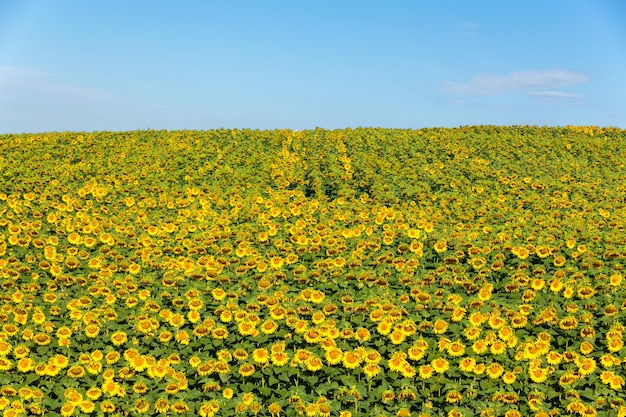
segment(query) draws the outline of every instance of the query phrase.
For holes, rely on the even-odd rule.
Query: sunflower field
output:
[[[478,126],[443,129],[254,130],[87,132],[0,135],[0,412],[7,417],[27,415],[68,416],[186,415],[213,416],[508,416],[626,416],[626,351],[623,338],[626,322],[626,131],[615,128],[582,127]]]

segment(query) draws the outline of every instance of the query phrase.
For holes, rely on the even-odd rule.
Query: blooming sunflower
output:
[[[437,358],[436,358],[431,361],[431,365],[434,371],[440,374],[442,374],[446,372],[449,368],[449,363],[445,358],[439,357]]]
[[[470,357],[464,357],[459,363],[459,369],[463,372],[471,372],[473,371],[475,366],[476,366],[476,361],[474,358]]]
[[[434,372],[435,372],[433,367],[432,366],[427,364],[428,365],[423,365],[418,368],[419,377],[422,379],[428,379],[433,376]]]
[[[456,341],[449,343],[446,348],[448,354],[453,357],[457,357],[462,356],[465,352],[465,345],[459,341]]]
[[[441,334],[445,333],[448,328],[448,323],[445,321],[440,319],[436,321],[435,322],[433,326],[433,332],[436,334]]]
[[[278,324],[273,320],[267,320],[262,323],[262,324],[260,328],[261,332],[265,334],[271,334],[275,333],[278,328]]]
[[[323,368],[323,363],[319,357],[315,356],[311,356],[305,361],[305,365],[307,369],[307,370],[315,372]]]
[[[73,415],[76,409],[75,405],[71,403],[65,403],[61,408],[60,412],[63,417],[68,417]]]
[[[224,327],[219,326],[221,327],[215,327],[211,332],[211,336],[216,339],[225,339],[227,338],[229,333],[227,329]]]
[[[408,356],[411,360],[418,361],[424,357],[427,350],[423,348],[418,346],[413,346],[408,349],[407,354],[408,352]]]
[[[113,333],[112,332],[110,339],[112,343],[116,346],[120,346],[126,342],[128,338],[126,333],[122,331],[117,331]]]
[[[614,375],[611,379],[609,383],[610,388],[614,390],[620,390],[624,387],[625,383],[625,381],[623,377],[619,375]]]
[[[332,347],[332,348],[326,350],[325,354],[325,358],[327,362],[331,365],[336,365],[342,362],[343,357],[343,353],[341,349],[336,347]]]
[[[85,370],[82,366],[78,365],[73,365],[75,366],[70,367],[67,372],[67,375],[72,378],[80,378],[86,375]]]
[[[401,331],[399,330],[395,330],[389,334],[389,338],[392,344],[397,345],[402,343],[406,338],[405,334]]]
[[[509,385],[515,382],[516,381],[516,377],[515,373],[511,372],[506,372],[502,374],[502,379],[504,383]]]
[[[289,361],[289,355],[285,352],[272,352],[270,358],[272,362],[272,364],[279,367],[282,366],[286,365]]]
[[[595,359],[591,358],[583,358],[578,361],[577,360],[578,371],[580,374],[584,376],[592,374],[596,369],[597,365]]]
[[[358,367],[361,363],[361,357],[354,352],[352,351],[348,351],[343,354],[342,361],[343,366],[348,369],[354,369]]]
[[[504,342],[500,340],[496,340],[495,342],[491,344],[490,349],[491,353],[494,355],[499,355],[503,354],[506,350],[508,345]]]
[[[168,412],[170,408],[169,402],[167,398],[159,398],[155,403],[155,410],[159,413],[164,414]]]
[[[493,363],[492,363],[488,366],[487,367],[485,371],[488,377],[492,379],[496,379],[500,377],[503,373],[504,371],[504,367],[500,364],[495,362]]]
[[[528,371],[529,376],[532,381],[536,383],[540,383],[544,382],[547,378],[548,374],[548,369],[546,368],[535,367],[531,367]]]
[[[239,368],[238,373],[243,377],[248,377],[254,374],[255,370],[255,366],[249,363],[243,363]]]

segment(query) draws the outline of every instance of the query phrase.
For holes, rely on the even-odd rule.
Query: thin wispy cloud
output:
[[[530,95],[538,97],[550,98],[561,99],[574,99],[584,97],[580,94],[574,93],[570,93],[559,91],[537,91],[529,93]]]
[[[93,103],[116,99],[114,95],[102,90],[64,83],[54,79],[54,75],[25,68],[6,66],[0,66],[0,106],[11,100],[11,106],[22,103],[38,103],[42,106],[46,101],[56,105],[70,102],[87,100]]]
[[[472,96],[495,96],[512,92],[517,92],[539,97],[562,98],[581,98],[579,94],[559,90],[577,85],[588,81],[588,77],[585,73],[556,69],[551,70],[532,70],[512,72],[506,75],[484,74],[479,74],[465,83],[444,81],[443,91],[449,94]]]
[[[148,127],[156,121],[169,118],[167,109],[118,95],[99,88],[67,83],[59,80],[52,74],[25,68],[0,65],[0,126],[8,131],[79,130],[91,130],[112,128],[127,129]]]
[[[480,26],[478,23],[472,22],[463,22],[461,29],[456,33],[463,37],[474,37],[478,35],[479,34],[478,29],[479,31]]]

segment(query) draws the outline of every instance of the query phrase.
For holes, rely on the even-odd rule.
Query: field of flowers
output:
[[[614,128],[578,127],[549,128],[480,126],[451,129],[407,129],[150,131],[0,135],[0,409],[4,416],[150,415],[251,416],[626,416],[626,352],[623,335],[626,318],[626,131]]]

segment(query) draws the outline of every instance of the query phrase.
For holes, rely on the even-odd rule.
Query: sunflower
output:
[[[464,357],[459,363],[459,369],[463,372],[471,372],[473,371],[475,366],[476,366],[476,361],[474,358],[470,357]]]
[[[24,373],[29,372],[35,369],[36,363],[33,359],[29,357],[27,357],[19,359],[16,366],[18,371]],[[1,358],[0,359],[0,370],[2,370],[2,362],[6,360],[7,359]],[[6,370],[9,368],[5,369]]]
[[[437,358],[436,358],[431,361],[431,365],[434,371],[440,374],[442,374],[446,372],[449,368],[449,363],[445,358],[439,357]]]
[[[242,348],[238,348],[233,351],[232,355],[234,359],[240,362],[246,360],[249,356],[246,350]]]
[[[176,342],[183,345],[187,345],[189,344],[191,340],[189,334],[184,330],[180,330],[182,331],[177,332],[174,338],[175,338]]]
[[[320,370],[323,366],[321,359],[315,356],[311,356],[305,363],[307,370],[315,372],[316,371]]]
[[[376,363],[368,363],[364,366],[363,367],[363,371],[366,377],[370,379],[381,373],[381,367]]]
[[[591,298],[595,294],[595,290],[592,287],[588,286],[582,286],[577,292],[578,297],[581,299],[587,299]]]
[[[141,355],[136,355],[128,360],[130,368],[134,370],[134,371],[141,372],[148,368],[149,365],[145,357]]]
[[[447,241],[443,239],[438,241],[434,244],[434,250],[438,253],[440,254],[448,250]]]
[[[575,293],[575,291],[573,287],[569,286],[564,286],[563,292],[562,293],[564,298],[569,299],[573,297]]]
[[[95,410],[95,404],[91,401],[87,400],[83,400],[78,404],[81,411],[83,413],[89,414]]]
[[[511,372],[506,372],[502,374],[502,380],[505,384],[509,385],[515,382],[516,381],[516,377],[515,373]]]
[[[394,330],[389,336],[389,338],[392,344],[397,345],[402,343],[406,338],[405,334],[402,331],[398,330]]]
[[[155,411],[158,413],[164,414],[168,412],[170,408],[168,399],[166,398],[160,398],[156,400],[155,405]]]
[[[282,409],[281,405],[275,402],[273,403],[272,403],[268,406],[268,410],[271,416],[272,417],[278,417],[280,414],[282,410]]]
[[[419,346],[415,346],[410,347],[407,352],[410,359],[414,361],[418,361],[424,357],[427,350]]]
[[[361,343],[367,342],[371,338],[371,334],[369,330],[365,328],[361,327],[356,330],[356,331],[354,336],[357,341]]]
[[[270,356],[270,359],[273,365],[280,367],[285,365],[289,362],[290,358],[288,354],[285,352],[279,351],[277,352],[272,352]]]
[[[372,363],[379,364],[382,358],[381,354],[376,350],[374,349],[368,349],[362,356],[364,362],[368,363]]]
[[[169,395],[172,395],[178,393],[180,390],[180,388],[176,382],[171,382],[167,384],[166,384],[164,388],[165,393]]]
[[[412,379],[416,375],[416,371],[414,367],[409,364],[408,362],[404,361],[402,368],[400,369],[400,373],[401,373],[403,377]]]
[[[341,349],[336,347],[332,347],[334,348],[327,349],[325,353],[325,358],[327,362],[331,365],[336,365],[342,362],[343,357],[343,353]]]
[[[272,334],[276,332],[278,328],[278,324],[273,320],[270,319],[263,322],[260,329],[263,334],[268,334],[266,335]]]
[[[90,338],[94,338],[97,337],[100,331],[100,327],[98,325],[94,324],[90,324],[85,327],[85,335]]]
[[[441,334],[445,333],[448,328],[448,323],[445,321],[440,319],[436,321],[435,322],[433,326],[433,332],[436,334]]]
[[[553,365],[557,365],[562,362],[563,356],[563,355],[557,351],[550,351],[546,356],[546,360],[548,364]]]
[[[68,417],[73,415],[76,409],[75,405],[71,403],[65,403],[61,408],[60,412],[63,417]]]
[[[86,369],[89,374],[95,375],[99,374],[102,370],[102,363],[95,361],[91,361],[91,362],[87,364]]]
[[[535,252],[537,256],[541,258],[545,258],[551,255],[552,254],[552,250],[551,248],[544,245],[540,245],[535,248]]]
[[[41,346],[45,346],[50,344],[51,340],[50,336],[44,333],[39,333],[34,336],[32,340],[38,345]]]
[[[305,332],[303,337],[307,343],[312,343],[310,344],[318,343],[321,339],[322,336],[319,331],[313,328]]]
[[[225,339],[227,338],[229,333],[227,329],[224,327],[219,326],[214,328],[213,328],[211,332],[211,336],[216,339]]]
[[[387,365],[390,370],[396,372],[400,373],[404,367],[407,363],[405,359],[405,355],[404,353],[400,351],[396,351],[392,356],[387,362]]]
[[[450,390],[446,395],[445,401],[451,404],[459,403],[462,399],[463,398],[462,394],[455,390]]]
[[[381,334],[382,335],[387,335],[392,331],[393,327],[392,324],[394,323],[389,319],[384,319],[378,323],[377,328],[377,332]]]
[[[435,370],[432,366],[427,364],[428,365],[423,365],[418,368],[419,377],[425,380],[431,378],[434,374]]]
[[[470,341],[476,340],[480,337],[482,330],[478,327],[472,326],[466,328],[463,333],[466,338]]]
[[[584,359],[579,359],[577,362],[578,370],[579,374],[584,376],[592,374],[596,369],[597,365],[595,360],[592,358],[582,358]]]
[[[616,390],[621,390],[624,386],[626,382],[625,381],[623,377],[619,375],[614,375],[611,379],[609,383],[611,389]]]
[[[456,341],[449,343],[446,348],[448,354],[453,357],[457,357],[462,356],[465,352],[465,345],[459,341]]]
[[[269,266],[274,269],[278,269],[282,268],[285,262],[284,259],[278,256],[273,256],[269,261]]]
[[[247,377],[253,375],[255,371],[255,366],[249,363],[243,363],[239,368],[238,373],[243,377]]]
[[[504,371],[504,367],[500,364],[495,362],[490,364],[490,365],[486,367],[485,371],[488,377],[492,379],[496,379],[500,377],[503,373]]]
[[[472,344],[472,349],[475,353],[479,355],[485,353],[488,349],[488,344],[485,340],[481,339]]]
[[[220,301],[226,297],[226,291],[225,291],[221,288],[217,287],[219,288],[216,288],[211,291],[212,297],[213,297],[215,301]]]
[[[579,349],[582,355],[588,355],[592,353],[594,349],[594,346],[588,341],[583,341],[580,345]]]
[[[230,372],[230,368],[228,364],[228,362],[220,360],[215,362],[214,366],[216,371],[221,375],[225,375],[229,373]]]
[[[143,398],[135,401],[133,408],[134,411],[139,414],[146,414],[150,409],[150,403],[144,399]]]
[[[85,370],[82,366],[78,365],[73,365],[75,366],[70,367],[67,372],[67,375],[72,378],[80,378],[84,376],[85,376]]]
[[[126,342],[128,338],[126,333],[122,331],[117,331],[113,333],[112,334],[110,340],[116,346],[120,346]]]
[[[121,388],[120,384],[112,380],[103,383],[101,387],[101,391],[108,396],[114,396],[119,394]]]
[[[605,354],[600,357],[600,361],[603,367],[608,368],[619,365],[621,363],[620,359],[610,354]]]
[[[507,344],[501,340],[497,340],[490,346],[490,350],[493,355],[499,355],[504,354],[507,348]]]
[[[570,330],[575,329],[578,325],[578,320],[573,316],[567,316],[559,321],[559,327],[564,330]]]
[[[615,353],[620,351],[624,345],[623,339],[619,338],[609,338],[608,341],[607,345],[607,349],[611,352]]]
[[[111,365],[117,363],[121,357],[120,353],[116,351],[110,351],[104,356],[105,362],[109,365]]]
[[[207,362],[204,362],[200,364],[195,368],[198,375],[203,376],[207,376],[214,372],[215,372],[215,366],[212,360]]]
[[[474,365],[474,371],[473,369],[474,375],[480,375],[484,374],[487,369],[487,365],[486,365],[483,363],[477,363],[475,367]]]
[[[559,378],[558,383],[561,387],[567,386],[572,384],[580,379],[580,376],[579,376],[572,371],[568,370]]]
[[[548,374],[548,369],[546,368],[535,367],[531,367],[528,371],[529,376],[532,381],[536,383],[540,383],[544,382],[547,378]]]
[[[609,278],[609,283],[611,286],[618,287],[620,286],[623,280],[623,275],[619,273],[613,273]]]

